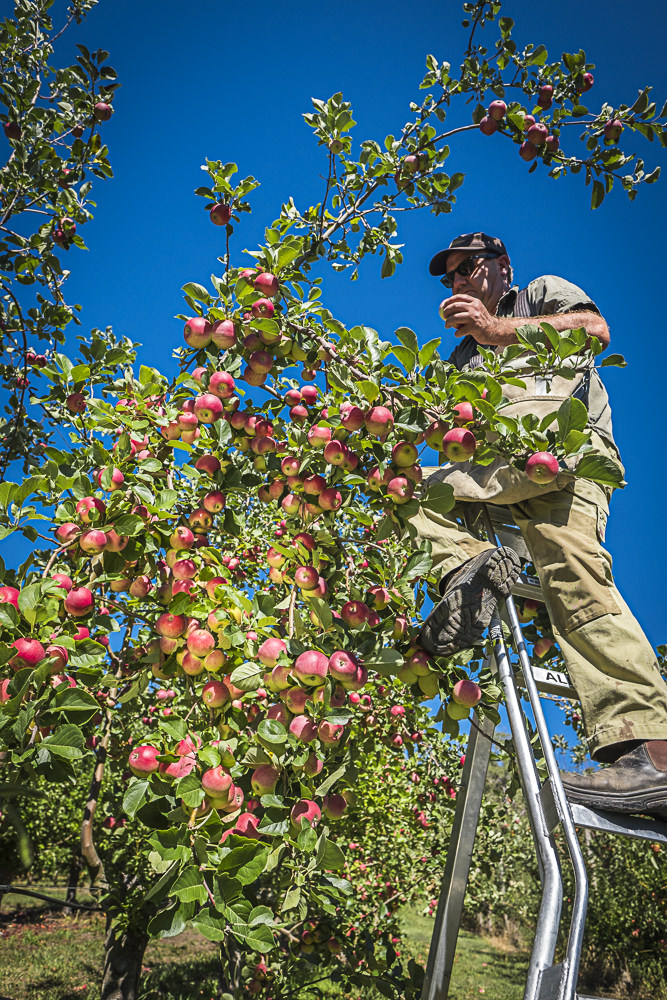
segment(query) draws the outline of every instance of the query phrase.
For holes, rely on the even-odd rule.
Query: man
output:
[[[570,799],[593,807],[628,813],[650,813],[667,820],[667,690],[651,646],[614,584],[609,554],[602,547],[611,491],[562,471],[554,482],[542,487],[500,459],[490,466],[454,465],[437,471],[433,477],[452,484],[458,507],[446,516],[420,512],[413,520],[419,536],[431,540],[435,566],[441,570],[440,600],[423,625],[422,645],[433,654],[447,656],[479,639],[489,623],[497,600],[510,592],[521,568],[515,552],[475,538],[460,522],[461,503],[479,501],[507,506],[521,530],[539,575],[547,609],[573,684],[581,700],[582,714],[594,759],[612,765],[588,776],[568,774],[563,780]],[[499,350],[517,341],[516,328],[528,322],[548,321],[558,332],[581,327],[607,347],[610,332],[595,303],[576,285],[550,274],[536,279],[522,289],[513,285],[509,255],[501,240],[480,232],[459,236],[432,259],[429,271],[453,291],[443,310],[444,323],[460,341],[449,360],[461,371],[483,365],[478,345]],[[584,385],[592,439],[598,451],[619,459],[612,433],[608,398],[595,371]],[[515,413],[534,412],[541,400],[547,413],[557,408],[559,398],[535,382],[517,393]]]

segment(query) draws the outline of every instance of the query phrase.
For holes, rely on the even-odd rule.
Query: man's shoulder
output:
[[[597,305],[581,287],[561,276],[550,274],[545,274],[535,278],[526,285],[519,294],[525,296],[531,315],[535,315],[574,311],[579,309],[599,312]]]

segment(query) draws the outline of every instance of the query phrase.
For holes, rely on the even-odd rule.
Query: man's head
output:
[[[479,299],[491,313],[495,313],[499,300],[511,285],[512,273],[510,262],[504,243],[499,239],[480,232],[457,236],[449,246],[434,256],[430,263],[429,270],[432,275],[444,276],[443,280],[447,286],[452,288],[453,294],[467,294]]]

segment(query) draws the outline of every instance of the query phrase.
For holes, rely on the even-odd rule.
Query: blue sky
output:
[[[205,157],[237,162],[241,177],[252,172],[262,185],[250,198],[254,213],[242,221],[233,242],[238,263],[244,246],[253,249],[290,194],[302,206],[318,201],[325,159],[300,115],[310,109],[310,96],[325,98],[341,90],[354,109],[356,141],[397,132],[408,117],[408,101],[417,98],[428,52],[457,66],[465,41],[459,2],[426,0],[414,6],[392,0],[322,5],[291,0],[256,6],[195,0],[191,5],[103,0],[61,48],[61,60],[70,59],[74,41],[108,49],[122,85],[114,100],[115,114],[102,132],[110,147],[115,180],[96,186],[97,216],[82,232],[91,252],[70,254],[69,300],[82,303],[84,328],[109,326],[143,344],[142,360],[169,369],[170,344],[181,344],[180,288],[188,279],[207,283],[223,244],[193,189],[204,180],[199,168]],[[619,586],[654,643],[667,641],[663,492],[665,485],[665,348],[662,262],[665,244],[665,181],[642,190],[632,205],[619,189],[593,214],[581,175],[553,183],[541,168],[529,176],[514,147],[500,138],[467,133],[452,140],[448,172],[462,170],[467,176],[452,216],[411,213],[402,219],[405,264],[388,281],[379,279],[379,259],[366,260],[358,283],[322,270],[325,302],[347,325],[363,321],[388,338],[398,326],[409,325],[424,342],[444,330],[437,314],[442,288],[426,271],[429,257],[459,233],[481,229],[504,238],[520,283],[544,273],[557,273],[581,285],[598,304],[611,329],[613,351],[625,354],[630,367],[605,374],[629,486],[614,497],[607,538]],[[631,10],[619,0],[538,4],[517,0],[502,9],[516,21],[515,40],[546,44],[551,58],[583,47],[597,67],[587,106],[596,111],[602,101],[632,103],[641,86],[653,83],[659,107],[667,96],[667,70],[664,59],[665,8],[657,2],[638,2]],[[665,160],[664,150],[643,144],[648,167]],[[444,354],[455,343],[445,331]]]

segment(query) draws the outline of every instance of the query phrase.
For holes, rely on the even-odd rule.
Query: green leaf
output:
[[[397,674],[402,667],[404,662],[404,658],[402,654],[395,649],[383,648],[376,652],[370,654],[364,658],[364,667],[373,669],[385,676],[391,676]]]
[[[597,209],[602,203],[605,196],[605,188],[601,181],[595,180],[592,187],[591,202],[591,209]]]
[[[624,485],[622,469],[614,460],[605,456],[585,454],[575,467],[575,473],[578,477],[585,478],[604,485],[615,487],[620,487]]]
[[[24,616],[28,617],[30,612],[34,610],[40,602],[42,597],[42,588],[40,583],[35,583],[21,589],[18,598],[18,604],[19,610]]]
[[[614,354],[608,356],[601,361],[600,367],[614,366],[623,367],[627,366],[627,362],[623,356],[619,354]]]
[[[281,908],[281,912],[286,912],[293,909],[296,909],[301,899],[301,890],[298,886],[289,890],[285,896]]]
[[[49,752],[57,756],[68,759],[78,759],[84,755],[84,739],[83,735],[77,726],[73,724],[69,724],[58,728],[56,732],[52,735],[43,740],[40,746],[48,748]]]
[[[178,493],[173,490],[162,490],[157,495],[155,499],[155,506],[161,509],[168,510],[172,508],[178,499]]]
[[[573,397],[569,397],[560,405],[557,415],[558,425],[561,439],[564,439],[571,430],[583,431],[586,426],[588,419],[588,412],[586,407],[582,401]]]
[[[69,722],[85,725],[99,712],[99,704],[95,698],[87,692],[79,687],[75,688],[69,688],[57,696],[57,705],[54,711],[63,713]]]
[[[332,626],[333,620],[331,609],[327,603],[320,598],[309,598],[309,605],[321,623],[324,629],[328,629]]]
[[[395,335],[401,344],[403,344],[412,354],[417,355],[419,352],[419,346],[416,334],[409,327],[400,327],[395,331]]]
[[[198,930],[203,936],[212,941],[224,941],[227,935],[227,920],[215,910],[208,909],[200,912],[191,922],[192,926]]]
[[[404,347],[396,346],[392,349],[394,354],[408,373],[412,372],[416,366],[417,360],[416,354]]]
[[[183,286],[182,290],[184,294],[193,299],[208,302],[212,297],[205,287],[195,282],[190,282]]]
[[[339,871],[343,869],[345,864],[345,857],[342,851],[336,844],[329,840],[323,835],[320,841],[317,853],[317,859],[318,863],[323,869],[328,870]]]
[[[196,902],[202,904],[207,900],[207,893],[202,881],[202,877],[197,867],[191,865],[185,868],[172,887],[171,894],[175,895],[183,902]]]
[[[344,776],[347,770],[347,765],[344,764],[340,766],[331,774],[317,787],[316,792],[318,796],[325,796],[331,788]]]
[[[425,576],[431,568],[433,561],[432,556],[424,550],[421,550],[412,554],[402,575],[402,577],[411,580],[417,577]]]
[[[371,404],[378,396],[380,391],[378,386],[376,383],[369,380],[362,380],[357,383],[357,387]]]
[[[134,817],[137,811],[146,800],[149,786],[148,780],[144,779],[137,779],[130,782],[123,798],[123,810],[130,818]]]
[[[257,734],[263,742],[267,743],[272,746],[278,746],[284,744],[287,738],[287,731],[284,725],[277,720],[271,719],[265,719],[258,725]]]
[[[423,367],[427,366],[440,346],[442,342],[441,338],[435,338],[427,343],[419,352],[419,364]]]
[[[563,445],[567,454],[570,454],[578,451],[581,446],[590,440],[590,434],[588,433],[576,430],[571,430],[563,440]]]
[[[256,691],[261,685],[266,669],[261,663],[245,662],[233,670],[230,679],[232,684],[244,691]]]
[[[448,513],[455,505],[454,493],[451,485],[436,481],[428,487],[427,493],[420,500],[420,506],[427,510],[443,514]]]

